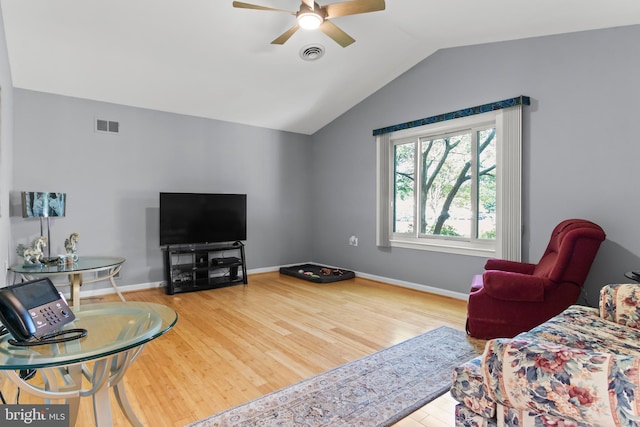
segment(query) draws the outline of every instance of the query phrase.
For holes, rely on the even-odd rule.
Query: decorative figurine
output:
[[[73,259],[73,263],[78,261],[77,249],[77,244],[79,236],[79,234],[77,233],[73,233],[68,237],[70,238],[65,239],[65,244],[64,244],[67,254],[68,254],[72,255]]]
[[[17,253],[24,258],[24,265],[31,265],[42,264],[44,256],[43,250],[47,245],[47,237],[39,237],[33,241],[30,247],[28,247],[22,244],[19,244],[16,250]]]

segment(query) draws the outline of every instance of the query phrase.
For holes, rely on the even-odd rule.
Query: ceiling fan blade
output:
[[[282,45],[300,28],[298,24],[296,24],[291,28],[275,39],[270,43],[272,44],[277,44]]]
[[[331,22],[326,20],[320,25],[319,29],[343,47],[346,47],[356,41],[345,32]]]
[[[383,10],[385,9],[385,0],[353,0],[345,2],[326,5],[322,8],[327,11],[327,18],[333,18],[350,15],[365,13]]]
[[[295,14],[295,12],[294,12],[262,6],[237,1],[233,1],[233,7],[240,8],[252,9],[257,10],[272,11],[283,12],[291,14]]]

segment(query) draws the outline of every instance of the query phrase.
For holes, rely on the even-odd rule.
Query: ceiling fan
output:
[[[319,29],[328,36],[343,47],[346,47],[356,41],[353,38],[330,21],[329,19],[345,16],[377,11],[385,9],[385,0],[353,0],[340,3],[329,4],[325,6],[321,6],[313,0],[302,0],[298,11],[294,12],[241,2],[239,1],[233,1],[233,7],[268,11],[283,12],[296,16],[297,22],[294,26],[272,41],[271,44],[284,44],[299,28],[308,29]]]

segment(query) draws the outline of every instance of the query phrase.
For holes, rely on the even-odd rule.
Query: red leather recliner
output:
[[[509,338],[540,324],[563,311],[569,306],[576,303],[585,280],[601,243],[606,237],[601,227],[587,220],[571,219],[562,222],[553,230],[549,244],[538,264],[534,264],[495,259],[489,259],[486,264],[484,273],[473,278],[468,304],[467,323],[467,333],[473,337],[487,339],[502,337]]]

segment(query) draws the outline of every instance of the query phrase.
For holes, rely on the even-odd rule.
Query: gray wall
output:
[[[11,242],[10,212],[9,196],[13,183],[13,89],[5,38],[2,12],[0,9],[0,243],[0,259],[4,267],[4,263],[8,261],[9,255],[13,250]],[[6,274],[0,276],[0,286],[6,284]]]
[[[375,246],[375,143],[371,133],[373,129],[521,95],[531,96],[532,105],[524,109],[524,258],[535,263],[546,247],[552,228],[563,219],[576,217],[589,219],[603,226],[608,238],[602,246],[587,282],[581,302],[595,303],[601,284],[629,281],[622,276],[625,271],[640,269],[640,233],[636,230],[640,195],[635,174],[640,156],[640,142],[636,125],[640,116],[640,79],[640,26],[627,27],[440,50],[314,135],[314,157],[316,167],[312,181],[314,196],[314,261],[340,265],[379,276],[466,293],[473,275],[481,272],[486,259],[404,249],[380,249]],[[359,247],[347,246],[351,234],[359,236]]]
[[[309,260],[311,256],[308,222],[310,215],[310,181],[306,162],[311,152],[311,137],[247,126],[24,90],[15,89],[15,181],[12,205],[15,213],[20,206],[17,196],[20,191],[54,191],[67,193],[67,216],[51,220],[52,255],[63,252],[64,239],[72,232],[79,232],[79,255],[117,255],[127,258],[119,280],[120,285],[141,284],[163,280],[162,260],[158,232],[159,227],[158,192],[166,191],[247,193],[248,229],[246,252],[249,270]],[[25,243],[39,235],[39,220],[13,216],[14,244]],[[93,127],[94,117],[120,122],[121,133],[117,135],[95,133]],[[87,289],[109,286],[103,282],[89,285]]]
[[[597,221],[608,234],[589,277],[583,301],[593,304],[602,283],[624,281],[623,272],[640,267],[640,247],[635,220],[639,199],[633,175],[640,153],[635,123],[639,115],[640,26],[628,27],[442,50],[434,54],[311,137],[196,118],[20,90],[15,90],[15,190],[67,191],[69,215],[52,223],[52,239],[59,249],[70,232],[79,232],[81,254],[115,254],[127,257],[120,284],[135,284],[162,280],[157,230],[157,195],[159,191],[200,191],[247,192],[249,197],[248,262],[251,270],[310,260],[351,269],[372,275],[466,294],[472,276],[480,272],[486,259],[404,249],[380,249],[375,246],[375,147],[372,129],[520,95],[530,95],[533,104],[525,108],[524,193],[524,258],[535,263],[546,246],[551,229],[564,218],[579,217]],[[38,234],[38,223],[13,217],[14,244]],[[122,122],[121,136],[94,134],[92,124],[95,116]],[[359,236],[359,247],[348,246],[349,235]]]

